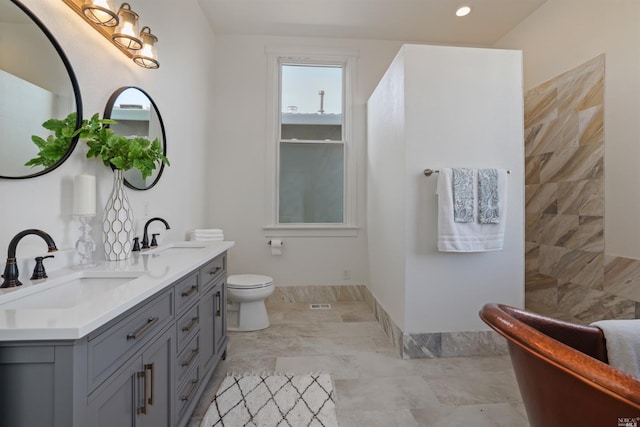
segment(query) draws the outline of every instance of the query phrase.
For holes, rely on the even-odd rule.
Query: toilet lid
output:
[[[232,275],[228,276],[227,281],[227,286],[231,288],[254,289],[266,287],[273,285],[273,279],[269,276],[250,274],[241,274],[239,275]]]

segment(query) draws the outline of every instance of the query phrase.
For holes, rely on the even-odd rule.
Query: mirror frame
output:
[[[160,126],[162,139],[163,155],[167,156],[167,148],[165,128],[163,120],[159,110],[155,102],[149,94],[138,86],[123,86],[114,91],[108,100],[104,110],[103,119],[110,119],[117,98],[125,91],[129,89],[136,89],[146,96],[157,115]],[[163,173],[165,167],[164,163],[160,162],[160,167],[157,175],[153,182],[145,188],[139,188],[134,186],[124,178],[124,183],[128,188],[139,191],[145,191],[154,187],[160,179]]]
[[[60,58],[67,72],[73,89],[76,108],[76,130],[80,128],[83,119],[82,110],[82,103],[80,90],[76,76],[66,55],[56,39],[40,19],[27,7],[18,0],[8,0],[19,8],[37,25],[53,46]],[[52,166],[32,174],[20,176],[8,176],[0,175],[1,179],[24,179],[37,177],[53,171],[61,165],[68,159],[75,148],[79,139],[79,135],[76,135],[72,140],[66,153]]]

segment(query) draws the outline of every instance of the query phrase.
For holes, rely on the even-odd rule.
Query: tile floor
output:
[[[293,373],[306,373],[312,371],[325,371],[331,373],[335,386],[337,414],[340,427],[411,427],[418,426],[441,427],[528,427],[525,412],[508,357],[454,358],[407,360],[401,359],[364,302],[333,302],[330,310],[311,310],[307,303],[272,303],[267,305],[271,326],[263,331],[231,333],[226,360],[220,363],[193,415],[189,427],[197,427],[226,372],[256,372],[273,371]]]

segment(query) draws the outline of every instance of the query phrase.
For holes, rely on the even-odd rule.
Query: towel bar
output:
[[[428,177],[435,173],[439,173],[440,172],[439,170],[425,169],[424,171],[424,175]],[[510,170],[507,170],[507,174],[510,174]]]

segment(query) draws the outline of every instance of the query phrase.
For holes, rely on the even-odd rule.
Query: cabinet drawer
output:
[[[88,354],[89,390],[93,389],[105,379],[123,363],[131,353],[140,347],[170,322],[173,318],[173,289],[148,302],[143,304],[121,320],[94,337],[90,337],[88,344]]]
[[[180,281],[175,285],[176,313],[179,314],[190,305],[190,303],[197,300],[200,294],[199,285],[199,279],[198,272],[195,272]]]
[[[200,328],[200,314],[199,305],[197,304],[182,315],[176,324],[177,328],[177,350],[178,352],[182,351],[187,342],[196,335]]]
[[[195,366],[194,369],[190,370],[184,383],[177,388],[176,401],[176,411],[178,416],[178,420],[181,420],[195,404],[197,399],[197,391],[200,386],[200,371],[198,366]]]
[[[178,356],[176,362],[176,381],[179,385],[187,373],[192,367],[199,364],[201,348],[200,347],[200,337],[199,334],[189,342]]]
[[[226,254],[222,254],[207,263],[200,268],[200,283],[203,287],[202,292],[204,292],[213,282],[213,280],[217,278],[221,275],[226,271]]]

